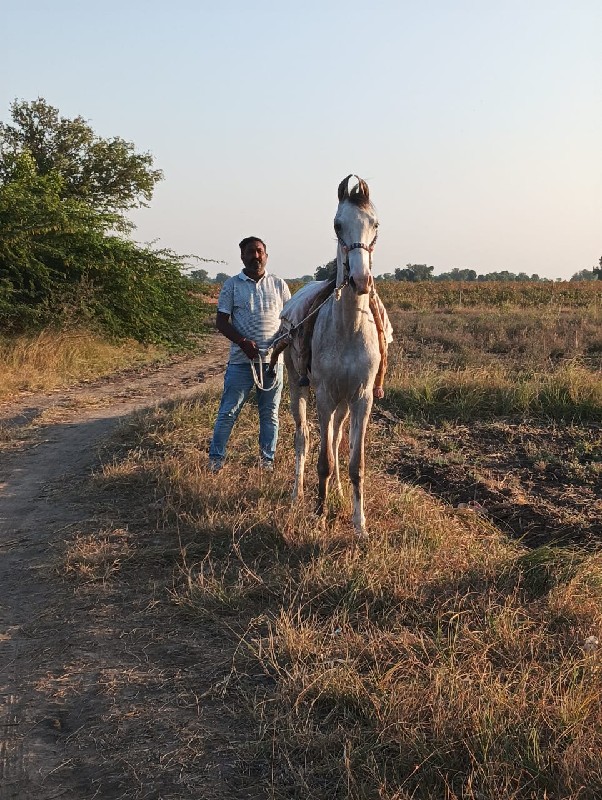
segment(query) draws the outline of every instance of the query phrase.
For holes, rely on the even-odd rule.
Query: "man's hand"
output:
[[[259,354],[259,350],[255,341],[244,338],[239,342],[239,346],[246,356],[251,360],[255,359]]]

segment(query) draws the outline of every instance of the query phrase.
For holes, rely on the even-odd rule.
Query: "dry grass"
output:
[[[367,515],[372,536],[359,546],[351,533],[349,492],[331,505],[326,526],[319,525],[309,503],[292,509],[289,499],[294,462],[291,419],[283,412],[277,471],[266,475],[257,468],[256,413],[246,407],[231,438],[229,463],[217,476],[208,471],[207,448],[219,397],[208,391],[193,402],[176,403],[135,417],[96,483],[117,501],[141,530],[110,528],[74,541],[65,568],[84,589],[117,598],[123,589],[123,606],[137,609],[134,626],[152,631],[153,641],[185,642],[190,655],[169,650],[152,665],[160,677],[184,666],[192,676],[184,691],[178,675],[161,685],[161,714],[150,720],[144,709],[145,675],[135,677],[142,699],[129,708],[120,695],[130,672],[106,686],[116,697],[99,739],[110,740],[110,724],[118,730],[117,740],[139,782],[122,796],[141,797],[161,772],[134,745],[139,739],[174,754],[170,769],[210,797],[202,765],[210,763],[210,735],[193,720],[178,727],[203,668],[214,686],[193,702],[214,701],[216,718],[234,714],[236,735],[227,732],[228,761],[243,784],[252,776],[258,797],[369,800],[595,800],[602,795],[602,648],[602,557],[598,551],[546,545],[532,549],[506,537],[474,504],[455,509],[386,473],[388,455],[409,425],[394,415],[395,427],[371,425],[367,482]],[[424,416],[479,419],[504,413],[537,414],[543,429],[546,417],[600,419],[598,295],[576,286],[570,319],[560,307],[569,295],[553,287],[547,307],[561,309],[538,326],[535,295],[519,309],[508,299],[500,314],[465,308],[420,317],[392,309],[398,339],[387,389],[396,409]],[[308,497],[315,494],[315,462],[308,465]],[[546,456],[536,448],[529,455],[537,466]]]
[[[387,403],[401,414],[460,419],[489,419],[495,416],[517,414],[569,420],[602,420],[602,383],[598,372],[589,370],[577,364],[566,364],[552,373],[528,370],[522,371],[498,365],[455,369],[436,367],[428,364],[407,368],[407,362],[402,358],[392,359],[392,368],[388,380]]]
[[[412,283],[394,281],[377,282],[378,291],[388,308],[398,307],[404,310],[465,309],[486,307],[506,311],[516,309],[538,309],[541,315],[542,309],[546,315],[570,309],[600,309],[602,305],[602,281],[541,283],[527,282],[478,282],[432,281]]]
[[[405,311],[400,304],[388,306],[397,339],[389,351],[388,399],[399,413],[435,418],[480,419],[502,414],[525,414],[550,418],[599,421],[602,417],[602,399],[600,329],[602,313],[598,304],[548,309],[545,315],[530,307],[454,307],[439,311]]]
[[[600,338],[601,310],[597,306],[591,307],[550,311],[544,315],[538,310],[519,308],[457,308],[425,312],[404,311],[398,306],[390,306],[389,310],[395,329],[398,344],[402,342],[408,357],[461,367],[499,363],[523,369],[552,369],[565,362],[578,362],[591,367],[599,366],[602,349]]]
[[[0,387],[0,399],[10,398],[20,391],[45,391],[66,385],[80,380],[98,378],[130,365],[155,361],[164,354],[159,348],[144,346],[132,341],[113,343],[85,330],[65,332],[46,330],[36,335],[0,340],[0,372],[2,376]]]
[[[65,574],[75,578],[79,584],[95,583],[99,582],[105,584],[115,575],[121,571],[122,565],[131,555],[131,545],[128,532],[122,529],[99,531],[92,534],[77,536],[71,544],[65,560]]]
[[[447,508],[419,490],[403,485],[372,464],[367,480],[371,539],[359,548],[351,535],[349,496],[332,507],[328,525],[322,530],[308,507],[290,508],[289,493],[293,463],[291,422],[283,416],[279,469],[268,476],[255,468],[256,434],[252,410],[245,410],[232,438],[230,462],[218,476],[208,472],[206,450],[217,403],[215,395],[205,394],[195,403],[182,403],[137,419],[128,433],[127,455],[106,468],[106,485],[123,479],[154,503],[162,536],[180,545],[173,550],[173,572],[165,582],[173,602],[191,618],[237,642],[231,672],[219,692],[253,723],[256,732],[244,753],[244,761],[262,772],[274,798],[411,798],[526,798],[597,798],[602,790],[599,754],[602,743],[602,672],[597,641],[602,635],[602,565],[599,554],[547,547],[530,550],[508,539],[478,513]],[[95,575],[101,581],[116,562],[112,543],[107,541],[98,553]],[[385,450],[390,433],[373,428],[371,435],[377,452]],[[91,559],[80,556],[77,568],[85,572]],[[310,467],[310,496],[314,487],[314,465]]]

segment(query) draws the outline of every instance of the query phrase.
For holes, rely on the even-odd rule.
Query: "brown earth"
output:
[[[455,508],[472,510],[488,518],[504,532],[532,547],[547,544],[567,544],[599,547],[602,542],[602,427],[598,424],[577,424],[509,419],[501,421],[476,421],[469,424],[449,422],[438,424],[422,424],[392,438],[387,457],[387,469],[405,481],[422,487]],[[376,411],[376,416],[384,426],[400,422],[392,413]]]
[[[143,576],[125,568],[117,591],[111,581],[69,581],[65,576],[65,541],[83,550],[92,539],[108,575],[137,543],[135,496],[127,519],[106,489],[94,488],[93,472],[99,465],[99,450],[124,419],[133,412],[175,398],[195,397],[201,386],[219,382],[227,356],[227,342],[217,336],[209,355],[177,360],[170,364],[133,370],[105,379],[46,395],[23,396],[0,408],[0,687],[0,800],[111,798],[257,798],[250,781],[242,786],[232,753],[245,732],[236,725],[214,686],[226,683],[231,666],[231,640],[208,627],[186,639],[186,627],[145,608],[152,597],[153,563]],[[145,581],[146,592],[136,591],[136,580]],[[161,545],[157,544],[157,564],[161,561]]]

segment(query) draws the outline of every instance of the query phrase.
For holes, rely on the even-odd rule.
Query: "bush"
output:
[[[135,338],[139,341],[182,345],[198,327],[201,307],[189,291],[189,281],[180,273],[183,259],[172,252],[139,245],[114,232],[121,222],[120,215],[95,209],[80,199],[61,197],[63,178],[56,172],[40,175],[32,158],[26,152],[17,158],[10,180],[0,185],[0,321],[5,332],[19,333],[53,323],[61,324],[67,319],[97,326],[114,336]]]

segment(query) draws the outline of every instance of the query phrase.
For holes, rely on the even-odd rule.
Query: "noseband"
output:
[[[373,239],[369,245],[362,242],[357,242],[347,245],[341,237],[337,235],[338,242],[341,246],[345,257],[344,266],[344,281],[343,285],[348,285],[349,281],[350,268],[349,261],[349,253],[355,249],[365,249],[369,254],[369,268],[372,272],[372,254],[378,234],[377,230]]]

